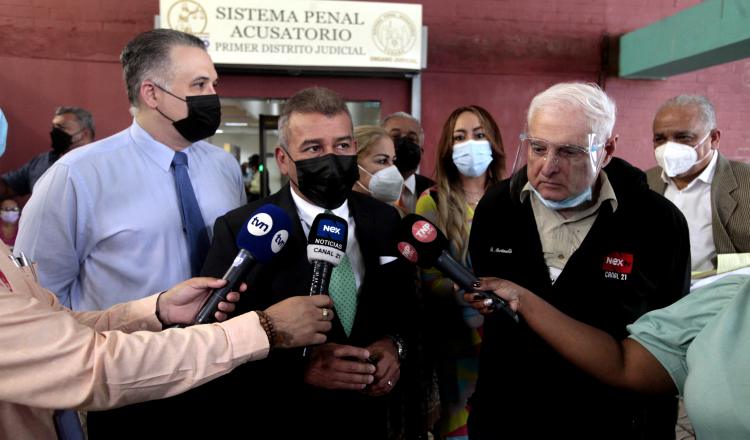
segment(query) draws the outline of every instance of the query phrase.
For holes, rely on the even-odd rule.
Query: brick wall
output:
[[[618,120],[615,130],[620,136],[618,155],[643,168],[654,165],[650,130],[653,114],[661,101],[680,93],[705,93],[715,104],[722,134],[721,149],[728,157],[750,160],[750,125],[746,122],[750,113],[750,60],[743,60],[659,81],[625,80],[605,76],[602,71],[602,45],[605,35],[617,35],[658,20],[696,4],[698,0],[514,0],[424,0],[424,22],[429,28],[428,69],[423,73],[422,106],[428,153],[422,168],[429,174],[435,164],[431,155],[444,120],[454,107],[474,103],[488,108],[500,124],[509,157],[515,155],[517,135],[523,130],[526,109],[532,96],[552,84],[566,80],[600,81],[618,104]],[[155,0],[0,0],[0,104],[10,121],[9,150],[0,162],[0,171],[15,168],[49,147],[48,132],[52,111],[56,105],[78,105],[93,110],[97,123],[98,139],[117,132],[129,123],[128,107],[117,58],[124,44],[137,33],[151,28],[159,5]],[[340,85],[347,97],[370,99],[383,95],[385,114],[408,102],[408,85],[394,85],[394,80],[365,81],[360,92],[353,80],[309,79],[310,84]],[[273,83],[272,90],[281,91],[306,84],[303,78],[273,78],[255,77],[255,81]],[[227,91],[240,89],[236,78],[231,79]]]

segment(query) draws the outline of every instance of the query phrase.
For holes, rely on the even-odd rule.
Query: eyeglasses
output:
[[[593,144],[589,147],[585,147],[573,144],[559,144],[547,141],[542,139],[530,137],[522,133],[520,139],[522,148],[529,152],[529,159],[539,159],[544,158],[545,160],[550,152],[552,152],[553,157],[559,160],[564,160],[570,162],[575,162],[585,160],[593,153],[599,150],[603,144]]]
[[[11,212],[18,212],[21,210],[17,207],[13,207],[15,208],[0,208],[0,211]]]

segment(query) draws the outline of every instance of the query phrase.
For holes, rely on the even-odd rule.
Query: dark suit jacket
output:
[[[333,391],[314,388],[302,382],[306,361],[302,356],[302,349],[289,350],[273,350],[267,359],[247,363],[225,376],[179,396],[164,400],[123,408],[131,414],[117,421],[108,419],[109,433],[98,438],[128,437],[122,434],[135,425],[139,438],[147,438],[158,429],[168,438],[195,438],[203,433],[210,438],[233,438],[223,428],[241,438],[258,439],[324,438],[329,439],[386,439],[387,407],[392,396],[373,398],[354,391]],[[394,208],[368,196],[352,192],[349,198],[349,207],[356,224],[355,232],[364,260],[365,274],[358,299],[358,306],[351,334],[347,337],[339,320],[335,319],[327,341],[364,347],[388,335],[399,334],[408,344],[413,337],[406,320],[415,320],[415,269],[399,260],[381,266],[379,256],[396,256],[395,233],[401,218]],[[236,313],[265,309],[288,297],[308,294],[312,270],[306,255],[307,241],[288,185],[275,194],[232,211],[216,220],[213,242],[201,274],[221,278],[238,252],[235,242],[237,233],[257,208],[267,203],[275,204],[286,211],[293,223],[288,243],[270,263],[253,267],[246,279],[248,289],[241,297]],[[212,420],[213,432],[200,424],[198,420]],[[397,393],[404,383],[400,380],[391,394]],[[153,427],[144,433],[143,425]]]
[[[415,195],[417,198],[426,190],[430,188],[435,185],[435,182],[429,178],[419,174],[415,174]]]
[[[712,222],[712,230],[717,253],[739,253],[750,252],[750,165],[742,162],[728,160],[724,156],[719,153],[711,192]],[[661,177],[662,169],[658,166],[647,170],[648,184],[651,189],[663,195],[667,186]]]

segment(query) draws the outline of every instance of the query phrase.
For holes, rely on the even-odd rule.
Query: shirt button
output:
[[[563,254],[559,254],[558,257],[559,260],[564,260],[564,258],[565,258]]]

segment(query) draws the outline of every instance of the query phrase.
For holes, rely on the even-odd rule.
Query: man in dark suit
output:
[[[398,203],[399,207],[406,213],[415,213],[416,202],[421,193],[433,186],[435,182],[427,177],[417,173],[423,151],[424,137],[424,132],[419,120],[404,112],[396,112],[385,117],[381,123],[382,127],[389,133],[394,143],[396,151],[396,159],[395,164],[404,178],[404,184],[401,197]]]
[[[653,123],[653,140],[658,166],[647,171],[648,182],[651,189],[665,196],[680,209],[688,221],[690,232],[692,271],[697,272],[716,268],[716,254],[750,252],[750,164],[729,160],[719,153],[720,130],[717,125],[714,107],[705,96],[680,95],[665,102],[658,110]]]
[[[387,439],[389,395],[399,384],[401,365],[410,336],[406,321],[414,318],[414,270],[396,258],[395,235],[400,219],[395,209],[373,198],[350,191],[358,176],[356,150],[351,117],[343,100],[333,91],[321,88],[310,88],[299,92],[287,101],[279,121],[279,142],[275,154],[281,172],[290,177],[290,183],[275,194],[230,212],[216,221],[213,243],[202,273],[223,275],[238,251],[234,241],[238,231],[257,208],[267,203],[278,205],[290,215],[293,227],[286,245],[270,264],[254,267],[245,281],[249,287],[237,311],[253,310],[287,297],[307,293],[310,287],[312,268],[307,259],[307,236],[314,217],[327,210],[347,221],[349,229],[346,259],[334,269],[330,289],[336,312],[328,343],[314,348],[306,359],[300,349],[286,353],[276,351],[254,368],[240,368],[215,386],[204,387],[192,395],[193,404],[183,406],[205,417],[206,403],[230,392],[248,395],[239,406],[217,410],[215,420],[228,420],[234,431],[245,428],[246,438],[312,438]]]

